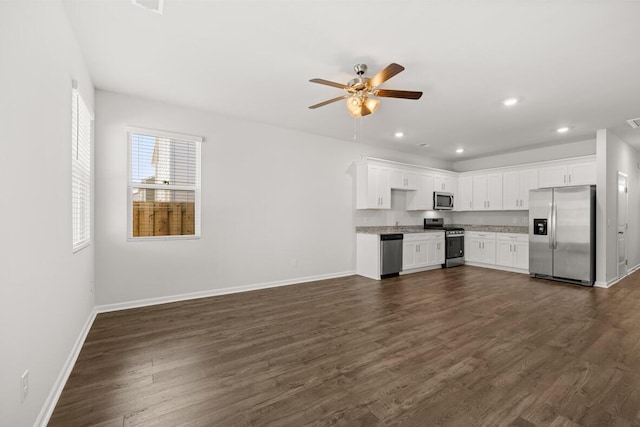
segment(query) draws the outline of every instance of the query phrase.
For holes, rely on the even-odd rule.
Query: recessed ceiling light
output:
[[[164,0],[132,0],[132,4],[159,14],[162,15],[163,13],[163,6]]]
[[[464,152],[464,149],[463,148],[459,148],[456,150],[456,154],[457,153],[459,154]]]
[[[557,129],[557,132],[560,133],[565,133],[569,131],[569,127],[561,127]]]
[[[404,133],[400,131],[396,132],[395,132],[394,136],[397,138],[402,138],[404,135]]]
[[[417,146],[425,148],[430,147],[430,144],[424,143],[422,143]]]
[[[509,97],[511,98],[508,98],[503,101],[503,105],[508,106],[512,106],[518,103],[519,102],[518,98],[513,97]]]

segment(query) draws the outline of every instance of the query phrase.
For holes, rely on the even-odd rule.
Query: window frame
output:
[[[83,99],[78,89],[76,81],[72,81],[71,118],[72,125],[71,130],[71,209],[72,253],[76,253],[92,244],[92,150],[94,114]],[[79,202],[80,206],[77,211],[76,206],[77,200],[74,188],[77,177],[83,175],[87,177],[87,181],[79,180],[76,184],[87,189],[85,197]],[[88,141],[81,138],[81,115],[88,116]],[[81,143],[88,156],[87,163],[74,158],[74,152],[78,156]],[[77,239],[76,231],[80,228],[84,231],[77,233],[84,235],[82,239]],[[80,190],[78,197],[82,194]]]
[[[201,146],[204,138],[198,136],[145,128],[126,126],[127,140],[127,241],[132,242],[182,240],[189,240],[200,239],[201,235]],[[196,154],[195,159],[195,186],[183,185],[150,184],[132,183],[132,134],[142,135],[154,137],[195,143]],[[190,235],[141,236],[133,237],[133,195],[134,189],[170,190],[185,191],[194,191],[194,234]]]

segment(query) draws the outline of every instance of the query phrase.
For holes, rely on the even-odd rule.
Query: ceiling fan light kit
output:
[[[377,74],[373,78],[363,77],[368,68],[366,64],[356,64],[354,67],[357,77],[349,81],[346,85],[322,79],[315,78],[310,80],[310,82],[336,87],[347,91],[348,94],[338,97],[310,106],[309,109],[315,109],[340,100],[345,99],[348,112],[352,117],[357,118],[365,116],[374,113],[377,109],[380,103],[379,99],[370,98],[370,96],[409,99],[417,100],[422,96],[422,92],[378,89],[378,87],[387,80],[404,70],[404,67],[396,63],[392,63]]]

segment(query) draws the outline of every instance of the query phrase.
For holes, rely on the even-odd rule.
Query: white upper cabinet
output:
[[[528,204],[529,190],[538,188],[538,169],[524,169],[526,170],[508,171],[503,173],[503,210],[528,210]]]
[[[503,195],[502,182],[502,173],[490,173],[488,174],[477,175],[473,177],[473,197],[472,204],[474,210],[502,210],[502,199]]]
[[[542,167],[539,170],[539,188],[580,185],[589,185],[596,184],[596,161],[588,161],[586,162],[580,162]]]
[[[597,177],[596,176],[596,161],[588,162],[574,163],[567,165],[568,185],[595,185]]]
[[[453,193],[454,197],[454,211],[472,211],[529,210],[529,193],[531,189],[541,188],[596,184],[596,163],[594,155],[585,157],[528,164],[481,171],[458,173],[378,159],[367,158],[357,162],[356,209],[391,209],[391,190],[402,190],[406,201],[406,211],[422,211],[433,210],[433,192]]]
[[[357,166],[357,186],[356,209],[390,209],[391,205],[390,172],[389,168],[384,166],[367,163],[359,163]]]
[[[458,190],[456,199],[454,201],[454,210],[459,211],[468,211],[473,210],[473,177],[468,175],[464,176],[461,176],[458,181]]]
[[[418,175],[416,171],[406,169],[398,168],[394,168],[390,170],[390,185],[391,189],[410,190],[417,190],[417,181]]]
[[[436,174],[434,176],[434,191],[442,192],[455,193],[457,192],[457,179],[454,175]]]
[[[411,191],[407,192],[407,210],[433,210],[434,175],[428,173],[420,172],[417,175],[417,180],[416,191]]]

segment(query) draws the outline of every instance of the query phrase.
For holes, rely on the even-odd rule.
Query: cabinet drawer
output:
[[[423,241],[437,239],[444,239],[444,232],[426,232],[424,233],[405,233],[403,236],[404,241],[411,241],[409,242],[418,241]]]
[[[472,238],[483,239],[495,239],[497,233],[495,232],[487,232],[469,231],[465,231],[465,236]]]
[[[528,239],[528,235],[524,234],[516,233],[497,233],[497,239],[500,241],[508,241],[514,243],[528,243],[529,237]]]

